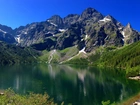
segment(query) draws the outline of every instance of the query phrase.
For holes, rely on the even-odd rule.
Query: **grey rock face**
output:
[[[64,28],[68,28],[69,27],[73,24],[77,22],[78,22],[79,16],[78,14],[69,14],[68,16],[64,17],[63,21],[64,23]]]
[[[82,28],[81,24],[77,23],[76,23],[72,25],[71,26],[64,34],[63,32],[63,36],[62,34],[59,38],[58,36],[56,48],[61,50],[65,48],[73,46],[78,45],[78,44],[81,40],[82,36],[81,30]]]
[[[5,31],[4,32],[1,28],[0,31],[0,41],[2,41],[6,42],[10,44],[16,43],[15,38],[10,34]]]
[[[46,20],[51,23],[51,24],[60,28],[63,28],[64,26],[62,18],[58,15],[56,15],[52,16],[50,19]]]
[[[130,44],[135,42],[139,40],[140,40],[140,36],[139,32],[138,32],[131,27],[130,23],[128,23],[126,27],[125,26],[122,32],[122,33],[124,37],[124,43],[126,44]]]
[[[97,22],[99,20],[103,18],[103,15],[96,10],[92,8],[86,8],[88,9],[84,10],[80,17],[80,19],[81,21],[86,20],[92,19],[93,22]]]
[[[13,29],[12,28],[5,25],[1,25],[0,23],[0,29],[6,32],[11,34],[12,36],[13,34]]]

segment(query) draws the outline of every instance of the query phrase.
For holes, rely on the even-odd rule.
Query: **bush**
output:
[[[54,103],[52,99],[50,99],[50,97],[45,93],[44,95],[40,94],[37,94],[31,93],[28,95],[22,95],[16,94],[13,90],[9,89],[5,91],[3,95],[0,95],[0,105],[56,105],[58,104]]]

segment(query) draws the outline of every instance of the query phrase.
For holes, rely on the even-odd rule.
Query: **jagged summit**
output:
[[[94,17],[94,20],[92,20],[96,22],[104,17],[103,16],[101,13],[100,13],[95,9],[90,7],[90,8],[85,9],[82,13],[80,17],[81,20],[89,19]]]
[[[116,20],[113,16],[109,15],[105,16],[105,18],[107,18],[113,21],[117,21]]]
[[[118,47],[122,46],[126,44],[130,44],[140,40],[140,33],[136,31],[131,27],[130,23],[125,27],[112,16],[110,15],[104,16],[99,12],[95,9],[90,7],[90,8],[85,9],[81,14],[70,14],[63,18],[58,15],[54,15],[45,21],[34,23],[28,24],[28,25],[17,28],[11,32],[10,33],[11,29],[7,27],[5,28],[4,26],[0,26],[0,39],[3,41],[7,41],[8,43],[8,38],[14,39],[15,38],[19,46],[31,46],[36,49],[39,50],[52,50],[57,49],[61,50],[70,47],[76,46],[80,49],[85,48],[84,51],[89,52],[93,51],[95,49],[100,46],[104,46],[105,47],[110,46],[114,46]]]
[[[126,26],[126,28],[132,29],[132,27],[130,23],[129,22]]]
[[[82,12],[86,12],[87,14],[91,14],[95,12],[99,12],[95,9],[90,7],[86,9]]]
[[[99,20],[99,22],[112,22],[116,24],[117,22],[117,20],[113,17],[110,15],[105,16],[103,19]]]
[[[51,22],[49,23],[55,26],[62,27],[63,27],[63,22],[62,18],[58,15],[54,15],[50,18],[46,20],[49,22]]]

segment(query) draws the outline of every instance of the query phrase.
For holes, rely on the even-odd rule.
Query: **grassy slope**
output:
[[[43,62],[48,62],[50,58],[51,55],[53,58],[51,62],[52,63],[59,63],[66,60],[70,58],[78,53],[78,51],[77,47],[73,46],[75,47],[70,47],[63,50],[56,50],[53,54],[53,50],[51,51],[47,51],[45,50],[41,53],[43,54],[39,57],[39,61],[40,60]]]
[[[118,67],[126,69],[127,73],[131,75],[138,75],[140,71],[140,42],[137,42],[128,46],[126,46],[118,50],[108,52],[104,53],[100,59],[100,63],[105,66]]]
[[[83,58],[76,56],[78,57],[75,57],[67,62],[68,63],[80,64],[95,65],[101,66],[116,67],[125,69],[128,76],[131,76],[140,75],[139,72],[140,74],[140,41],[135,43],[134,43],[130,45],[122,47],[123,48],[118,49],[114,47],[103,48],[103,47],[98,48],[93,54],[87,54],[90,55],[86,58],[83,57]]]
[[[0,64],[3,65],[8,64],[23,63],[35,62],[36,61],[34,57],[32,56],[35,56],[37,53],[29,48],[23,48],[16,46],[7,44],[3,42],[0,42]]]

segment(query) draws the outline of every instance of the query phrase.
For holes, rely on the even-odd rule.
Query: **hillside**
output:
[[[66,63],[70,64],[89,65],[108,67],[118,68],[126,70],[126,72],[127,76],[131,76],[140,75],[140,59],[139,61],[140,57],[140,41],[137,42],[120,48],[114,47],[101,47],[95,50],[95,52],[89,53],[88,53],[86,57],[84,55],[80,56],[81,55],[75,56],[71,59],[70,60],[65,62]]]
[[[131,75],[140,75],[140,41],[137,42],[132,44],[124,47],[123,48],[108,52],[104,53],[101,57],[100,59],[100,63],[105,66],[117,67],[122,68],[127,70],[126,72]],[[133,74],[134,73],[136,74]]]
[[[13,45],[7,44],[3,42],[0,42],[0,65],[13,64],[23,63],[27,63],[36,62],[35,56],[37,56],[37,52],[34,52],[36,51],[29,48],[26,48]]]

